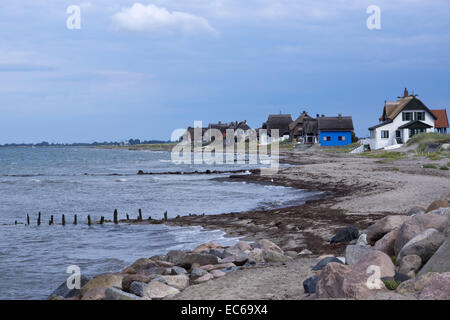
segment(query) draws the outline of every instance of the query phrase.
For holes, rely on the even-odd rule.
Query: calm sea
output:
[[[216,177],[226,177],[226,174],[218,175],[137,175],[138,170],[149,172],[225,170],[250,169],[256,167],[249,165],[174,165],[170,160],[170,152],[111,150],[84,148],[0,148],[0,299],[44,299],[70,275],[66,273],[68,265],[79,265],[83,274],[90,276],[109,271],[117,272],[140,257],[148,257],[175,249],[189,250],[202,243],[213,241],[225,244],[233,244],[237,239],[225,238],[222,231],[206,231],[198,227],[169,227],[162,225],[141,226],[120,224],[112,224],[87,226],[87,215],[91,216],[93,221],[98,221],[102,215],[107,219],[112,219],[114,209],[118,210],[120,219],[127,213],[134,219],[141,207],[144,218],[161,219],[167,209],[169,218],[179,215],[198,214],[214,214],[246,210],[265,207],[270,208],[301,202],[318,194],[290,188],[240,182],[219,181]],[[42,213],[41,227],[36,225],[38,211]],[[48,226],[50,215],[54,215],[55,225]],[[78,225],[72,225],[74,213],[78,215]],[[28,213],[31,219],[29,226],[23,224]],[[61,214],[66,216],[66,226],[61,225]],[[16,220],[20,223],[14,226]]]

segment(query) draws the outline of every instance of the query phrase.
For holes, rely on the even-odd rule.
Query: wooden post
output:
[[[41,222],[41,212],[39,212],[38,215],[37,225],[40,226]]]
[[[89,214],[88,217],[88,226],[91,226],[91,218]]]
[[[17,225],[18,224],[16,219],[15,221],[15,225]]]
[[[54,221],[53,215],[52,214],[49,222],[49,225],[53,225]]]
[[[164,214],[164,221],[167,221],[167,211],[165,211]]]
[[[127,212],[126,217],[126,219],[129,220],[129,216]]]
[[[29,213],[28,215],[27,213],[27,225],[31,224],[30,223]]]
[[[118,224],[118,217],[117,219],[118,212],[117,214],[117,209],[115,209],[114,212],[114,224]]]
[[[62,218],[62,225],[65,226],[65,216],[63,213]]]
[[[104,216],[101,216],[100,223],[101,224],[105,223],[104,222]]]
[[[75,213],[74,218],[74,225],[77,225],[77,216]]]
[[[141,221],[142,221],[142,210],[141,209],[137,210],[139,211],[139,216],[138,220]]]

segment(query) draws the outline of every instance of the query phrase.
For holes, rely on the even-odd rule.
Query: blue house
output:
[[[317,118],[318,122],[318,132],[320,144],[322,146],[343,146],[348,145],[352,143],[351,139],[352,133],[354,129],[353,124],[352,117],[347,116],[343,117],[343,116],[339,114],[338,117],[326,117],[322,116]]]

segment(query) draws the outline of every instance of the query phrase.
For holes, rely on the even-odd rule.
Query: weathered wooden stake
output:
[[[117,219],[118,212],[117,214],[117,209],[115,209],[114,212],[114,224],[118,224],[118,217]]]
[[[167,211],[165,211],[164,214],[164,221],[167,221]]]
[[[15,225],[17,225],[18,224],[16,219],[15,221]]]
[[[139,211],[139,215],[138,220],[141,221],[142,221],[142,210],[141,209],[137,210]]]
[[[38,215],[37,225],[39,226],[41,223],[41,212],[39,212]]]
[[[126,219],[129,220],[129,216],[127,212],[126,217]]]
[[[91,218],[89,214],[88,217],[88,226],[91,226]]]
[[[77,216],[75,213],[74,218],[74,225],[77,225]]]
[[[65,216],[63,213],[62,218],[62,225],[65,226]]]
[[[105,223],[104,222],[104,216],[101,216],[100,223],[101,224]]]
[[[28,213],[27,215],[27,225],[31,224],[30,223],[30,218]]]
[[[53,215],[52,214],[49,222],[49,225],[53,225],[54,221]]]

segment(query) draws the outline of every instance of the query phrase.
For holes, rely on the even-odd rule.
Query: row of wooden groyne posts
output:
[[[138,210],[138,215],[135,220],[131,220],[127,212],[126,216],[126,220],[118,220],[118,212],[115,208],[113,215],[113,220],[105,220],[104,216],[101,216],[100,220],[96,223],[101,225],[108,222],[112,222],[117,225],[120,222],[140,222],[144,221],[143,218],[141,209]],[[41,226],[41,212],[38,212],[37,223],[36,221],[37,226]],[[64,214],[62,214],[61,219],[61,224],[62,226],[66,225],[66,219]],[[51,215],[48,224],[53,226],[55,223],[53,214]],[[88,226],[93,225],[90,214],[87,217],[87,222]],[[73,220],[73,224],[76,225],[78,224],[78,218],[76,213]],[[27,213],[26,225],[30,225],[30,217]],[[167,221],[167,210],[164,213],[163,221]],[[20,223],[16,220],[13,224],[17,225]],[[151,215],[147,220],[152,221]]]

